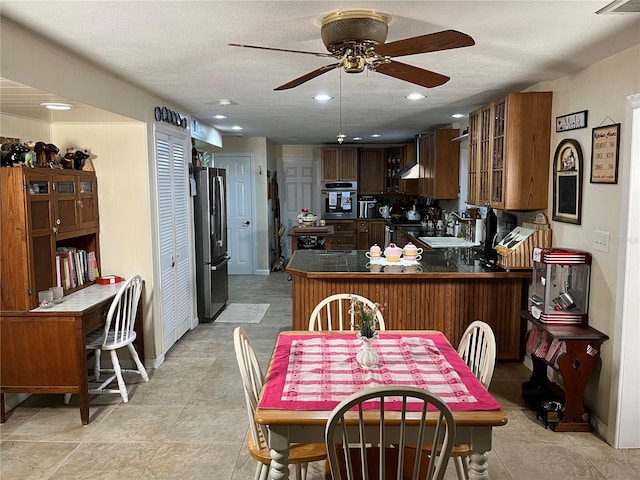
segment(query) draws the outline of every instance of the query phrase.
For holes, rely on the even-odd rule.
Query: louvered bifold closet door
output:
[[[160,261],[160,285],[159,289],[163,332],[163,341],[162,352],[166,353],[177,340],[188,330],[195,306],[193,304],[191,281],[189,254],[189,243],[188,174],[185,156],[185,139],[173,137],[156,131],[156,155]]]

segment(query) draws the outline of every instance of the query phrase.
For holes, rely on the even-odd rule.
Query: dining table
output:
[[[283,331],[278,336],[254,417],[257,423],[268,426],[268,442],[272,459],[269,479],[275,480],[289,479],[288,465],[289,445],[293,443],[323,443],[326,423],[333,409],[343,400],[355,392],[369,387],[394,385],[417,386],[437,395],[444,400],[452,411],[456,426],[455,443],[470,445],[469,476],[471,480],[489,479],[488,464],[488,453],[491,449],[493,428],[507,424],[507,416],[496,399],[487,391],[441,332],[430,330],[418,331],[414,330],[394,331],[379,331],[371,345],[378,356],[378,366],[364,368],[357,363],[356,355],[363,341],[352,331]],[[385,423],[392,424],[400,415],[401,401],[385,402]],[[420,421],[409,402],[407,417],[414,427],[419,427]],[[366,413],[372,430],[379,414],[373,407]],[[427,419],[426,428],[434,428],[436,418]]]

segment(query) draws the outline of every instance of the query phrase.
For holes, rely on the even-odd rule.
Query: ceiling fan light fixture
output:
[[[321,22],[321,35],[323,42],[328,50],[333,53],[339,51],[350,43],[354,44],[366,43],[374,45],[378,44],[382,44],[386,41],[388,30],[388,20],[386,16],[376,12],[363,10],[346,10],[332,13],[324,17]]]

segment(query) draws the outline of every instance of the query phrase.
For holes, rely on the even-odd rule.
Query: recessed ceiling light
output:
[[[458,114],[452,114],[452,117],[455,118],[463,118],[467,116],[465,114],[461,114],[457,113]]]
[[[243,130],[243,127],[242,127],[238,125],[235,125],[231,127],[233,131],[234,130],[239,131],[239,130]]]
[[[426,96],[422,94],[418,93],[413,93],[408,95],[404,98],[406,98],[410,100],[418,100],[426,98]]]
[[[362,137],[357,136],[352,138],[354,141],[361,140],[362,140]]]
[[[314,97],[314,99],[317,101],[323,102],[326,101],[333,99],[333,97],[329,95],[325,94],[319,94]]]
[[[371,137],[373,138],[377,138],[381,136],[382,135],[375,133],[377,134],[372,134]]]
[[[229,117],[227,115],[217,114],[212,117],[215,119],[225,119]]]
[[[43,106],[48,109],[55,110],[69,110],[75,107],[72,104],[55,102],[44,102],[39,105]]]
[[[220,99],[218,103],[219,105],[223,106],[227,106],[232,104],[231,100],[227,99]]]

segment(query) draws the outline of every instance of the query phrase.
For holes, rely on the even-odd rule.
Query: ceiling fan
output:
[[[436,87],[447,82],[451,77],[391,59],[395,57],[473,46],[476,42],[469,35],[453,30],[447,30],[391,42],[385,43],[388,31],[388,20],[386,16],[377,12],[362,10],[347,10],[333,13],[324,17],[321,22],[321,37],[329,53],[320,53],[231,43],[228,45],[240,47],[305,54],[338,59],[337,63],[326,65],[273,89],[284,90],[296,87],[329,71],[341,67],[348,73],[360,73],[367,69],[428,88]]]

